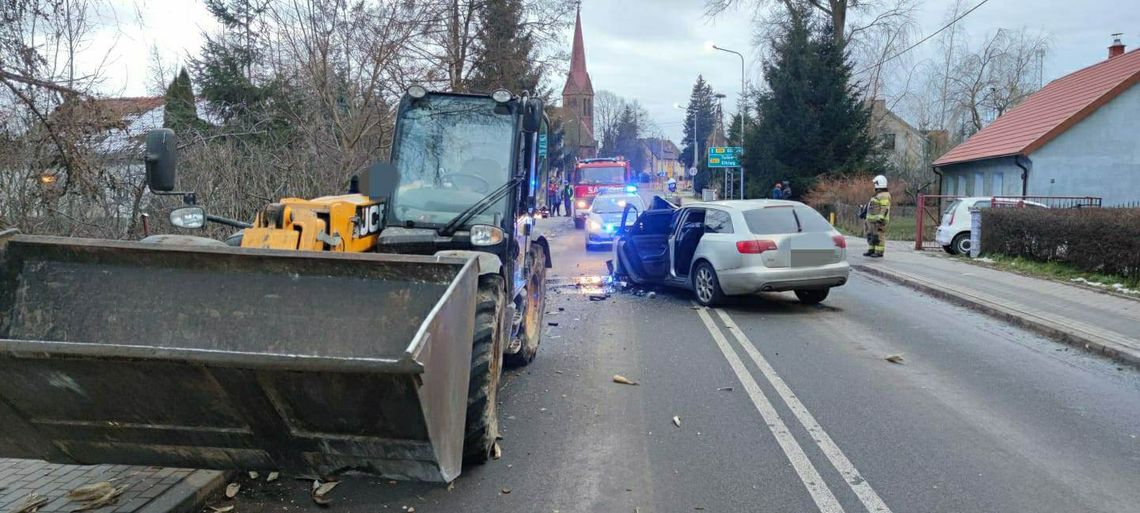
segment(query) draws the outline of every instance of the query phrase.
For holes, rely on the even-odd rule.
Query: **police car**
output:
[[[617,234],[624,210],[629,204],[631,211],[630,220],[636,219],[637,215],[645,210],[644,201],[636,192],[609,192],[600,194],[595,198],[586,215],[585,228],[585,246],[588,251],[599,245],[605,245],[612,244]]]

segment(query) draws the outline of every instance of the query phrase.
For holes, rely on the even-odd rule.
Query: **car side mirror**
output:
[[[170,220],[171,224],[179,228],[192,229],[200,229],[204,227],[207,218],[204,208],[197,206],[184,206],[172,210],[170,214]]]
[[[170,129],[164,128],[149,131],[146,138],[146,152],[144,156],[148,187],[155,192],[169,192],[174,190],[175,186],[177,155],[177,143],[174,131]]]

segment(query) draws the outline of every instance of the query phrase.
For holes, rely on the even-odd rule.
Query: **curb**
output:
[[[196,470],[188,476],[140,509],[137,513],[196,513],[202,509],[208,497],[221,489],[237,473],[233,471]]]
[[[1057,340],[1068,345],[1102,355],[1140,369],[1140,350],[1084,330],[1079,327],[1070,325],[1017,309],[939,284],[935,282],[896,271],[890,271],[864,264],[851,264],[852,269],[892,281],[949,302],[972,309],[1028,330]]]

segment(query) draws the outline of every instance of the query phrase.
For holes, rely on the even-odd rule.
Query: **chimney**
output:
[[[1108,47],[1108,58],[1110,59],[1122,55],[1125,51],[1125,46],[1120,39],[1121,33],[1112,34],[1114,40],[1112,45]]]

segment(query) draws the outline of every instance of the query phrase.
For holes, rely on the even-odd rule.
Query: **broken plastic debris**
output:
[[[235,509],[235,505],[220,506],[222,507],[214,506],[210,506],[206,506],[214,513],[226,513],[231,512]]]
[[[267,477],[266,482],[272,482],[278,479],[279,477],[279,472],[273,471],[275,472],[270,472]]]
[[[638,385],[638,383],[630,380],[624,376],[618,375],[614,375],[612,379],[616,383],[628,385]]]
[[[314,503],[324,506],[330,504],[332,501],[325,496],[340,483],[337,481],[322,483],[319,481],[314,481],[311,496]]]
[[[502,494],[509,494],[511,493],[511,489],[505,487],[501,489]]]
[[[241,485],[237,483],[230,483],[225,490],[225,496],[230,499],[233,499],[238,493],[240,491]]]
[[[250,479],[254,479],[255,480],[259,478],[260,474],[256,471],[249,471],[248,474]]]
[[[35,513],[44,505],[49,501],[47,497],[41,496],[35,493],[30,493],[17,509],[12,510],[12,513]]]
[[[673,416],[672,419],[673,424],[677,427],[681,427],[681,421],[679,417],[680,416]]]
[[[885,360],[891,363],[898,364],[903,364],[904,359],[902,354],[896,354],[885,357]]]
[[[492,449],[492,458],[496,460],[500,459],[502,456],[502,451],[501,447],[498,442],[494,442]]]

